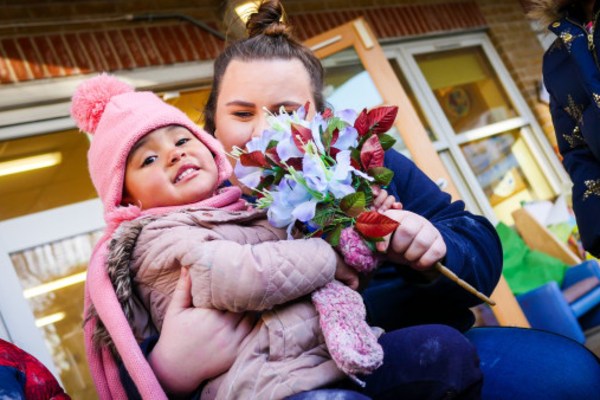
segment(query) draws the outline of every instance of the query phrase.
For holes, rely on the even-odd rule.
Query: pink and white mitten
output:
[[[312,293],[312,300],[319,314],[321,327],[329,352],[339,368],[358,383],[364,386],[364,382],[357,378],[356,374],[370,374],[383,363],[383,350],[377,340],[378,336],[375,332],[381,334],[381,330],[377,328],[371,328],[366,322],[366,311],[361,294],[337,281],[333,281]]]

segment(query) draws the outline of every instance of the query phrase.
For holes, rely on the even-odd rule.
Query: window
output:
[[[512,226],[512,211],[519,207],[522,201],[554,198],[562,188],[560,184],[565,175],[535,119],[485,34],[467,35],[407,43],[385,47],[386,54],[424,123],[431,131],[430,136],[446,167],[457,182],[462,197],[472,211],[483,214],[493,221],[500,220]]]

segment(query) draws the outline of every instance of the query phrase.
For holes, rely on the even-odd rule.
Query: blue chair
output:
[[[590,260],[569,268],[566,272],[564,280],[560,287],[556,282],[551,282],[521,295],[517,296],[517,300],[529,322],[531,327],[556,333],[569,337],[581,343],[585,342],[584,330],[600,325],[600,265],[594,260]]]

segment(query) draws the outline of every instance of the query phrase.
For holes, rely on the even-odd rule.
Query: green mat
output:
[[[569,267],[560,260],[541,252],[529,248],[515,230],[500,222],[496,227],[501,240],[503,249],[503,274],[509,285],[512,291],[516,295],[521,294],[538,287],[550,281],[556,281],[560,286],[564,278],[565,271]]]

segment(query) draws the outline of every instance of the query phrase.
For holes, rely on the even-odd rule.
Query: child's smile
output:
[[[200,168],[194,165],[186,164],[180,168],[175,178],[174,183],[178,183],[183,180],[189,180],[199,175],[196,172],[200,170]]]
[[[150,208],[191,204],[210,197],[215,191],[218,180],[218,170],[213,155],[203,143],[187,129],[180,126],[173,125],[154,130],[138,141],[131,151],[127,161],[125,176],[123,203],[136,205],[146,209]]]

